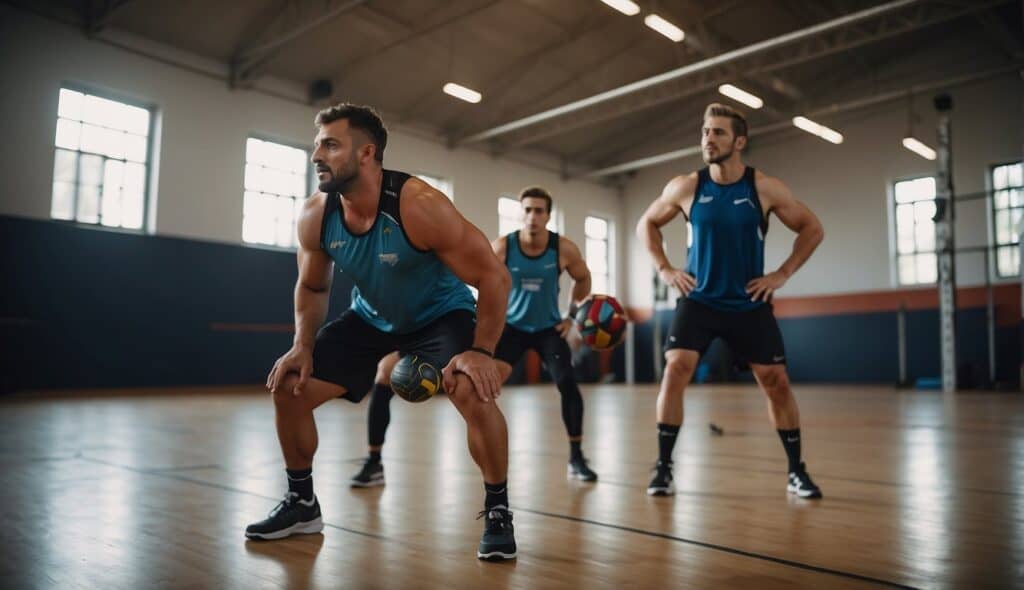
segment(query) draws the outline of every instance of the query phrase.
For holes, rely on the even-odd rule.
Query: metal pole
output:
[[[936,184],[936,206],[935,223],[940,324],[940,345],[942,368],[942,387],[944,393],[953,393],[957,387],[957,358],[955,337],[956,333],[955,252],[954,227],[955,217],[953,194],[951,134],[950,112],[952,108],[952,98],[948,95],[940,95],[935,98],[935,106],[940,115],[937,129],[938,161]]]
[[[898,383],[900,387],[904,387],[908,385],[907,367],[907,356],[906,317],[906,305],[901,303],[897,316],[898,357]]]
[[[995,388],[996,383],[996,352],[995,329],[995,317],[993,288],[990,276],[990,249],[985,249],[984,254],[985,285],[986,291],[986,323],[988,343],[988,363],[989,387]]]

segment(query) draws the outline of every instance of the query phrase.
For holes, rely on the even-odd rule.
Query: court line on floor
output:
[[[526,508],[519,507],[515,510],[537,515],[619,530],[636,534],[675,541],[711,550],[715,550],[805,570],[848,578],[908,590],[919,590],[915,587],[858,574],[811,565],[716,544],[679,537],[663,533],[588,519]],[[82,455],[76,458],[84,461],[116,468],[136,473],[191,483],[202,486],[273,501],[278,499],[242,489],[172,473],[131,467]],[[401,541],[384,536],[340,526],[324,522],[324,526],[361,536],[383,541],[402,543]]]
[[[913,488],[913,484],[876,480],[862,479],[816,473],[815,478],[824,481],[837,481],[906,489]],[[753,467],[733,466],[725,466],[713,461],[679,461],[675,463],[677,471],[681,465],[698,466],[714,465],[716,469],[748,473],[752,472],[780,476],[780,471]],[[992,495],[1014,497],[1024,496],[1024,493],[956,486],[949,489],[985,495]],[[409,465],[432,466],[420,460],[410,459],[390,455],[387,462]],[[599,483],[612,485],[618,487],[643,489],[633,483],[629,483],[608,479],[602,477]],[[513,454],[531,457],[559,457],[553,453],[526,451],[517,451]],[[730,454],[718,454],[722,456],[737,459],[760,461],[764,458],[759,457]],[[334,460],[333,463],[358,463],[365,459],[364,456],[353,459]],[[651,462],[624,461],[625,465],[651,465]],[[462,474],[479,473],[468,468],[457,472]]]
[[[648,536],[665,539],[709,549],[780,564],[800,569],[858,580],[900,589],[917,590],[916,587],[845,571],[837,570],[757,553],[731,547],[676,536],[664,533],[598,521],[590,519],[520,507],[513,510],[542,516],[587,524]]]
[[[77,458],[84,461],[116,468],[144,475],[148,475],[190,483],[239,494],[265,499],[272,502],[279,501],[279,498],[266,496],[265,495],[234,487],[167,472],[150,470],[132,467],[89,457],[83,456]],[[331,524],[325,521],[323,526],[382,541],[401,542],[385,536]]]

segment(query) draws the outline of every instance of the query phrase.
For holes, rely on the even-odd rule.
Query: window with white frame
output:
[[[499,198],[498,202],[499,224],[499,235],[503,236],[523,228],[523,211],[521,203],[518,199],[504,196]],[[558,215],[558,209],[553,209],[546,227],[550,231],[559,232]]]
[[[898,284],[903,285],[927,284],[936,282],[937,269],[934,215],[936,211],[936,185],[935,178],[930,176],[896,182],[893,189],[895,212],[896,250],[896,265]]]
[[[113,227],[142,229],[146,215],[148,162],[152,113],[149,109],[65,87],[60,89],[56,130],[53,187],[51,210],[52,218]]]
[[[243,203],[243,241],[250,243],[270,245],[289,248],[297,246],[297,222],[304,200],[310,193],[311,174],[308,151],[302,149],[253,137],[247,139]]]
[[[446,196],[451,200],[454,201],[453,188],[452,182],[450,180],[429,174],[419,173],[414,175],[419,178]]]
[[[994,166],[991,171],[991,184],[993,192],[993,219],[996,274],[999,278],[1017,276],[1020,268],[1019,239],[1022,215],[1024,211],[1024,173],[1021,162]]]
[[[585,261],[591,273],[592,283],[592,292],[596,294],[610,294],[611,282],[610,243],[610,225],[608,220],[594,216],[586,216],[585,221]]]

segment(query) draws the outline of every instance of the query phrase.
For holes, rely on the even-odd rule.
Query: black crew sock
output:
[[[381,461],[381,451],[377,451],[371,450],[369,453],[369,459],[371,462],[380,463]]]
[[[788,459],[788,471],[792,473],[800,470],[801,464],[801,445],[800,428],[787,430],[781,429],[777,430]]]
[[[314,495],[313,490],[312,468],[298,470],[286,470],[289,491],[298,494],[299,498],[307,501],[313,499]]]
[[[485,500],[485,509],[489,510],[497,506],[503,506],[508,509],[507,480],[496,484],[490,484],[485,482],[485,489],[486,493]]]
[[[658,435],[659,461],[663,463],[671,463],[674,448],[680,428],[681,426],[662,423],[657,424]]]

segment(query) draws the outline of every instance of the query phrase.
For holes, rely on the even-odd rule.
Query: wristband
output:
[[[574,319],[579,309],[578,305],[573,301],[571,301],[569,306],[568,311],[567,319]]]
[[[467,349],[470,351],[476,352],[487,356],[492,358],[494,357],[494,353],[486,349],[481,347],[474,346]]]

